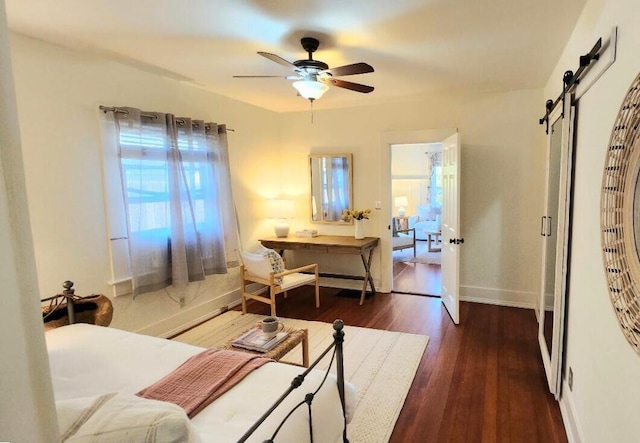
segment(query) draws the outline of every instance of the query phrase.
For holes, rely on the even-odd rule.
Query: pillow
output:
[[[257,254],[241,251],[240,253],[243,264],[249,273],[257,277],[269,280],[269,275],[273,270],[269,261],[265,256],[261,254]]]
[[[243,263],[248,272],[260,278],[268,280],[270,277],[270,272],[279,273],[284,271],[284,263],[281,257],[276,251],[260,246],[256,252],[257,253],[248,253],[241,250],[241,255]],[[274,279],[277,284],[281,284],[283,280],[281,276]]]
[[[280,255],[275,250],[267,248],[262,245],[260,245],[255,253],[261,254],[267,257],[270,263],[272,269],[274,273],[280,273],[285,271],[284,261]],[[282,276],[274,279],[275,283],[281,284],[283,280]]]
[[[76,398],[56,402],[59,427],[62,434],[61,441],[72,443],[109,443],[113,442],[124,443],[195,443],[200,441],[198,434],[183,409],[175,404],[142,398],[126,393],[109,393],[96,397]]]
[[[426,205],[421,205],[417,207],[420,221],[425,221],[432,220],[430,206]]]
[[[284,261],[282,257],[275,250],[267,248],[262,245],[260,245],[255,253],[264,255],[268,257],[273,269],[274,273],[280,273],[285,271]]]

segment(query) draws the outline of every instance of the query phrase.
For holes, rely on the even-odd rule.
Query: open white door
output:
[[[460,179],[459,175],[460,159],[460,138],[458,132],[442,141],[443,181],[442,230],[442,263],[441,267],[442,275],[442,300],[454,323],[459,325],[459,247],[464,241],[459,232],[460,211],[459,188]]]

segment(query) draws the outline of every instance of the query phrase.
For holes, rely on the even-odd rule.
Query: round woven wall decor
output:
[[[604,265],[611,303],[623,333],[636,352],[640,355],[640,258],[638,252],[640,238],[636,238],[635,231],[640,232],[640,217],[638,217],[640,200],[640,189],[638,185],[638,176],[640,168],[640,73],[633,82],[622,104],[612,131],[604,167],[601,202],[601,237]]]

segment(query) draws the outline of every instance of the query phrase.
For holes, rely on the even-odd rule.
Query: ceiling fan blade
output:
[[[367,73],[374,72],[374,68],[367,63],[359,62],[361,63],[356,63],[328,69],[324,71],[322,71],[330,74],[334,76],[341,76],[361,74]]]
[[[258,51],[257,53],[262,56],[268,59],[286,67],[293,69],[297,68],[296,67],[295,65],[279,56],[274,54],[263,52]]]
[[[233,78],[282,78],[287,79],[288,77],[280,75],[281,76],[263,75],[234,75]]]
[[[334,86],[343,88],[363,93],[369,93],[373,91],[374,87],[370,86],[346,81],[332,78],[328,78],[324,79],[318,79],[323,82]]]
[[[233,78],[282,78],[288,80],[302,80],[303,78],[299,76],[295,75],[289,76],[285,76],[279,75],[281,76],[263,75],[234,75]]]

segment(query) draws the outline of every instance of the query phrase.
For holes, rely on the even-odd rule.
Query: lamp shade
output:
[[[274,219],[285,219],[292,218],[294,214],[294,203],[292,200],[280,199],[267,200],[267,218]]]
[[[297,81],[292,84],[295,89],[299,92],[301,96],[307,99],[314,100],[319,98],[330,88],[325,84],[317,81],[309,80],[300,80],[302,81]]]
[[[399,216],[404,217],[405,213],[405,208],[408,204],[408,200],[406,196],[397,196],[399,197],[395,197],[394,204],[394,206],[398,208],[398,212]]]
[[[278,219],[274,227],[275,233],[277,237],[287,237],[289,230],[289,226],[286,219],[293,218],[294,214],[294,202],[291,200],[281,199],[267,200],[267,217],[271,219]]]
[[[395,197],[394,204],[395,207],[401,207],[408,206],[408,200],[406,196],[397,196],[399,197]]]

